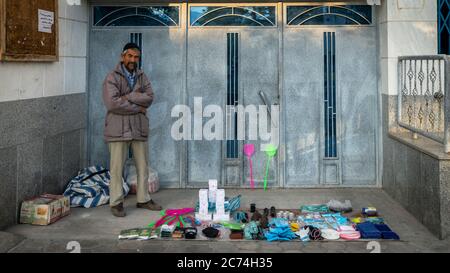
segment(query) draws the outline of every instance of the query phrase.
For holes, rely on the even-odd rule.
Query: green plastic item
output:
[[[171,216],[167,218],[164,224],[167,224],[172,221],[176,219],[176,216]],[[153,228],[155,226],[156,222],[156,221],[152,222],[148,225],[148,227]],[[179,226],[179,222],[178,221],[177,226]],[[160,214],[163,216],[166,214],[164,213],[165,214]]]
[[[231,230],[243,230],[245,226],[245,224],[234,223],[226,222],[221,222],[220,224],[226,228],[230,229]]]
[[[323,204],[319,205],[305,205],[301,207],[301,212],[304,213],[328,213],[329,211],[329,209],[327,205]]]
[[[268,144],[265,151],[267,156],[268,156],[268,160],[266,166],[266,172],[264,180],[264,190],[268,189],[267,188],[267,183],[269,168],[270,164],[270,160],[276,155],[277,151],[277,147],[272,144]]]

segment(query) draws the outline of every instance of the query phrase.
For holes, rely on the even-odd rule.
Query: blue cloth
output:
[[[265,232],[265,236],[268,242],[269,241],[289,241],[298,237],[295,234],[291,229],[289,223],[286,219],[280,218],[272,218],[269,224],[269,231]]]
[[[244,227],[244,238],[248,240],[252,240],[256,239],[257,235],[259,232],[258,224],[255,222],[253,221],[249,223]]]
[[[127,70],[125,66],[122,63],[122,69],[124,72],[126,76],[126,78],[131,89],[132,91],[134,88],[136,76],[136,74],[135,72],[131,73]]]
[[[109,191],[110,173],[107,169],[100,166],[94,166],[83,169],[79,172],[77,176],[70,181],[63,195],[70,198],[71,207],[77,207],[81,206],[87,208],[95,207],[109,203],[110,196]],[[128,194],[130,190],[129,186],[123,181],[123,185],[124,197]]]
[[[400,240],[400,237],[394,232],[385,224],[375,224],[375,227],[381,232],[381,236],[383,239]]]
[[[360,231],[361,235],[361,238],[366,239],[381,239],[382,237],[381,233],[376,227],[373,223],[369,222],[364,222],[366,223],[357,224],[357,230]]]

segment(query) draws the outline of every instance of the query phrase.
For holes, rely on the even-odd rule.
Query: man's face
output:
[[[140,57],[140,53],[138,49],[128,49],[127,51],[122,54],[122,62],[127,69],[128,71],[132,72],[136,70],[137,68]]]

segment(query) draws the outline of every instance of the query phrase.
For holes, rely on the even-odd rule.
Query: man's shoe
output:
[[[144,203],[137,203],[137,208],[141,208],[146,209],[153,211],[158,211],[162,210],[162,207],[154,202],[153,200],[148,201],[150,202]]]
[[[121,203],[116,206],[111,207],[111,211],[114,216],[119,217],[125,217],[126,215],[125,211],[123,207],[123,203]]]

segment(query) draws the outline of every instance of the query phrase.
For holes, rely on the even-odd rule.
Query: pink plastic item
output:
[[[252,189],[254,189],[254,187],[253,170],[252,162],[251,158],[255,152],[255,148],[254,144],[245,144],[243,150],[244,148],[244,153],[247,157],[249,161],[250,177],[250,184]]]

